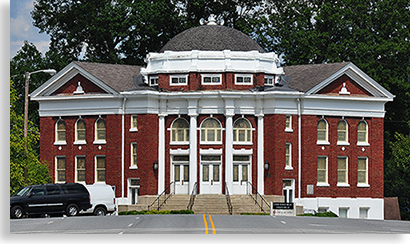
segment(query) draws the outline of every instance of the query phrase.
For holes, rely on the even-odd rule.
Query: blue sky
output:
[[[44,55],[49,47],[50,37],[45,33],[40,34],[38,28],[34,27],[32,23],[33,21],[30,13],[33,9],[34,0],[10,0],[10,59],[14,57],[23,44],[24,40],[26,40],[34,44],[40,52]]]

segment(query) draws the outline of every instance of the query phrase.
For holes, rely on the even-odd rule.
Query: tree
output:
[[[396,196],[398,197],[401,215],[402,220],[410,220],[410,194],[409,196],[410,188],[410,135],[404,135],[396,132],[395,139],[397,140],[391,143],[390,144],[392,151],[392,157],[390,160],[386,160],[385,165],[385,187],[387,192],[386,196]]]
[[[10,193],[12,193],[20,188],[20,187],[28,185],[37,184],[51,183],[51,179],[47,166],[39,161],[38,156],[34,147],[37,143],[39,139],[39,134],[38,130],[30,120],[28,124],[28,134],[27,138],[24,138],[23,131],[24,118],[22,113],[16,113],[16,103],[19,99],[13,85],[13,83],[10,79]]]
[[[252,32],[252,19],[257,18],[263,0],[256,0],[238,1],[234,0],[222,1],[189,0],[183,1],[160,0],[156,1],[144,0],[135,1],[117,0],[81,0],[77,1],[69,0],[37,0],[32,14],[34,25],[51,36],[51,49],[57,51],[60,56],[66,59],[81,59],[94,62],[117,63],[139,65],[144,65],[144,60],[149,52],[157,52],[173,37],[186,29],[199,25],[199,20],[203,18],[207,19],[212,13],[225,20],[226,25],[235,28],[248,34]]]

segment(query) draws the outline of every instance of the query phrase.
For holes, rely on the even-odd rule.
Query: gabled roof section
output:
[[[359,86],[363,88],[366,92],[372,96],[393,99],[395,96],[380,85],[351,62],[343,62],[341,63],[317,64],[286,66],[284,68],[285,76],[291,77],[291,81],[288,87],[303,92],[307,95],[318,94],[325,88],[342,76],[346,75]]]
[[[31,94],[33,98],[40,96],[50,96],[61,87],[79,74],[84,77],[102,90],[108,94],[118,94],[123,91],[135,88],[134,77],[139,76],[139,73],[141,66],[123,65],[99,63],[83,62],[74,61],[65,67]]]

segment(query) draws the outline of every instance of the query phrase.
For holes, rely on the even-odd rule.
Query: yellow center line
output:
[[[205,227],[205,234],[208,234],[208,224],[206,218],[206,214],[203,214],[203,218]],[[215,226],[211,217],[212,216],[208,214],[209,218],[212,228],[212,234],[216,234],[216,231]]]
[[[213,232],[213,234],[216,234],[216,232],[214,224],[212,220],[211,215],[209,215],[209,217],[211,224]]]
[[[205,234],[208,234],[208,224],[207,223],[205,214],[203,214],[203,218],[205,227]]]

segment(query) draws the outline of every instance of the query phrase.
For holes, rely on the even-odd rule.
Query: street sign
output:
[[[275,209],[293,209],[294,204],[292,203],[278,203],[272,202],[272,208]]]

